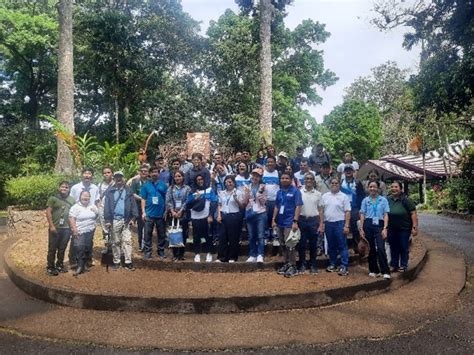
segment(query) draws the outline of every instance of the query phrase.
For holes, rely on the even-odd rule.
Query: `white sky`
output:
[[[323,99],[322,105],[308,107],[309,112],[318,122],[322,122],[324,115],[328,114],[334,107],[342,102],[344,91],[357,77],[370,75],[370,69],[389,60],[396,61],[401,68],[410,68],[412,72],[416,71],[419,55],[419,50],[406,51],[402,46],[404,30],[400,28],[387,33],[382,33],[372,26],[369,22],[373,0],[294,0],[293,4],[287,8],[288,15],[285,20],[288,27],[292,29],[304,20],[309,18],[326,25],[326,30],[332,34],[321,47],[324,52],[324,59],[325,67],[333,71],[339,79],[336,83],[325,91],[319,88],[318,93]],[[237,13],[238,7],[233,0],[182,0],[184,11],[188,12],[194,20],[202,21],[201,28],[204,34],[211,20],[217,20],[228,7]]]

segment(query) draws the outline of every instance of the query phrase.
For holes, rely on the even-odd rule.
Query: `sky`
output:
[[[330,113],[332,109],[343,102],[344,89],[359,77],[370,75],[370,69],[391,60],[397,62],[400,67],[416,72],[419,59],[419,49],[408,51],[402,48],[403,36],[407,29],[399,28],[386,33],[381,32],[368,22],[373,15],[371,11],[373,0],[294,0],[293,4],[287,8],[288,15],[285,19],[285,23],[291,30],[305,19],[311,19],[326,25],[326,30],[332,34],[326,42],[316,49],[323,50],[325,67],[334,72],[339,79],[336,83],[325,90],[318,88],[318,94],[323,98],[322,105],[306,107],[312,116],[320,123],[326,114]],[[238,7],[233,0],[182,0],[183,9],[190,14],[192,18],[201,22],[201,31],[205,32],[211,20],[216,20],[229,8],[238,13]]]

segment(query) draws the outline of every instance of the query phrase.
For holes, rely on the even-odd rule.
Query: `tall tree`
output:
[[[59,15],[59,35],[58,58],[58,93],[57,118],[62,125],[72,134],[74,134],[74,86],[73,63],[73,0],[60,0],[58,9]],[[71,153],[62,137],[58,135],[57,142],[57,155],[55,171],[61,173],[72,174],[74,169],[74,165]]]
[[[260,107],[259,112],[260,122],[260,126],[263,138],[266,144],[272,143],[272,69],[271,46],[271,26],[273,10],[273,6],[270,0],[260,0],[260,84]]]

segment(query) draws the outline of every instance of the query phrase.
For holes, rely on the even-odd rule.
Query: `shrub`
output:
[[[15,205],[27,209],[37,210],[46,208],[46,203],[49,197],[57,193],[59,183],[63,180],[69,181],[71,185],[79,181],[79,177],[69,177],[58,175],[35,175],[33,176],[29,176],[13,178],[7,181],[6,188],[7,200],[10,205]]]

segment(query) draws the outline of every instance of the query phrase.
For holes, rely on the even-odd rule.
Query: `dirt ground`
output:
[[[290,294],[324,290],[336,287],[342,287],[375,281],[367,275],[367,263],[350,267],[350,277],[340,277],[335,273],[328,273],[323,270],[316,276],[306,274],[288,279],[269,271],[238,273],[224,272],[164,271],[141,268],[133,272],[123,269],[116,271],[108,270],[100,264],[100,251],[103,247],[103,241],[98,231],[95,236],[94,247],[94,258],[97,266],[92,267],[90,272],[74,277],[72,271],[55,277],[47,276],[46,271],[47,237],[46,231],[22,238],[12,250],[11,257],[17,267],[26,273],[29,277],[47,285],[68,289],[74,289],[84,292],[92,293],[136,296],[173,297],[218,297],[260,295]],[[422,252],[422,245],[416,242],[412,245],[411,259],[418,259]],[[134,246],[135,257],[139,257],[136,244]],[[171,262],[169,257],[164,261],[155,260],[152,262]]]

